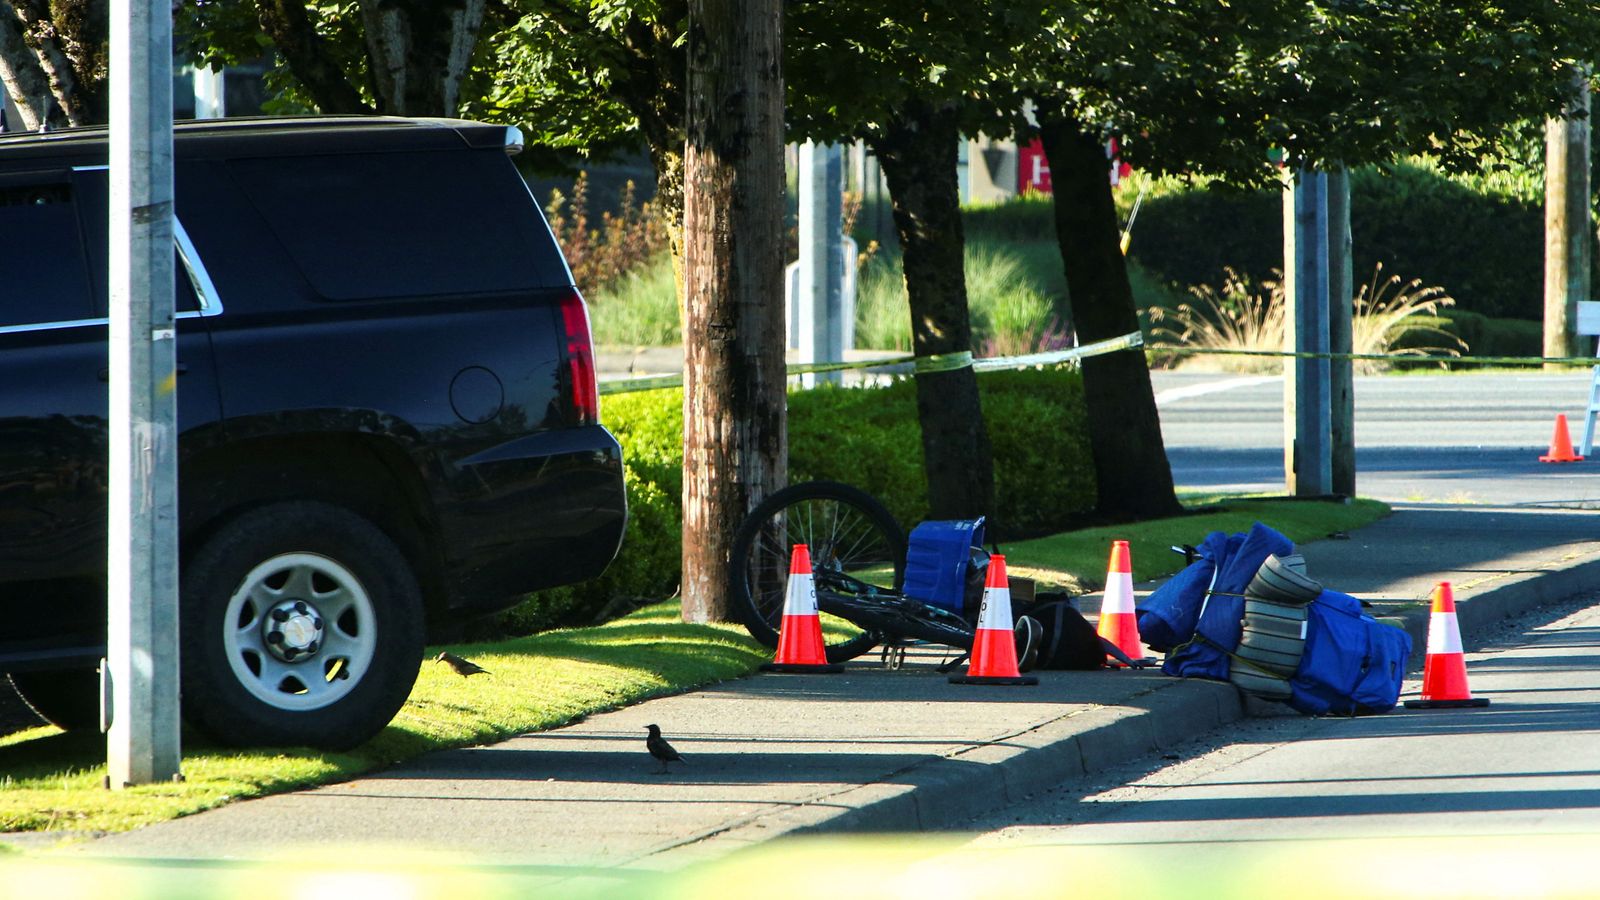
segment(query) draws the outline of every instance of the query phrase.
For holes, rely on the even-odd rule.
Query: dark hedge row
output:
[[[671,594],[679,583],[681,550],[682,390],[665,390],[605,397],[601,417],[623,445],[630,510],[628,529],[620,555],[601,578],[573,587],[541,592],[494,620],[475,627],[482,634],[517,634],[594,621],[643,599],[661,599]],[[1060,530],[1093,508],[1096,487],[1085,432],[1081,380],[1076,371],[1062,368],[980,374],[981,399],[994,451],[999,519],[1011,536]],[[907,530],[927,517],[927,505],[913,382],[903,378],[883,387],[799,390],[789,393],[790,482],[824,478],[854,484],[883,501]]]
[[[1351,219],[1355,282],[1363,285],[1381,260],[1386,272],[1443,287],[1457,302],[1457,309],[1487,316],[1542,320],[1543,214],[1539,201],[1477,190],[1416,163],[1399,163],[1388,174],[1370,166],[1351,172]],[[1186,285],[1220,283],[1225,265],[1259,280],[1282,266],[1282,194],[1273,190],[1244,192],[1221,187],[1154,190],[1145,200],[1134,229],[1130,256],[1162,279]]]

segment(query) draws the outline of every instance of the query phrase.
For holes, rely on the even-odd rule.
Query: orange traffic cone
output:
[[[1489,698],[1473,698],[1469,690],[1451,582],[1440,582],[1434,592],[1428,632],[1428,642],[1421,699],[1404,701],[1407,708],[1439,708],[1484,707],[1490,704]]]
[[[844,666],[828,663],[822,634],[809,549],[806,544],[797,544],[793,548],[780,634],[774,662],[761,665],[762,671],[798,673],[841,672]]]
[[[1147,656],[1138,632],[1133,595],[1129,543],[1124,540],[1116,540],[1112,547],[1105,588],[1097,626],[1097,634],[1112,643],[1130,659],[1137,661]],[[1123,667],[1124,663],[1109,657],[1106,664],[1111,667]]]
[[[989,559],[986,583],[982,598],[977,628],[971,651],[966,675],[951,675],[949,682],[960,684],[1038,685],[1037,677],[1020,675],[1016,649],[1016,638],[1011,610],[1010,594],[1003,555],[992,555]]]
[[[1567,419],[1563,413],[1556,416],[1555,428],[1548,453],[1539,457],[1539,461],[1553,463],[1581,461],[1585,458],[1574,454],[1568,428]]]

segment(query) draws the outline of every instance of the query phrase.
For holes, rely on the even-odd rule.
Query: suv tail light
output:
[[[590,327],[585,303],[578,291],[574,290],[560,300],[560,311],[565,337],[568,400],[578,424],[596,424],[599,420],[599,405],[595,365]]]

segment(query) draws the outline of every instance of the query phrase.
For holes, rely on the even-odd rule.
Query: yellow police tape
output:
[[[902,374],[908,371],[923,374],[956,370],[971,367],[978,371],[991,371],[1061,364],[1142,346],[1143,338],[1141,332],[1132,332],[1117,337],[1063,350],[1017,356],[976,359],[968,352],[923,356],[903,355],[864,361],[808,364],[787,366],[786,376],[860,369],[882,369],[894,374]],[[602,381],[599,385],[600,394],[618,394],[681,386],[684,382],[681,373]]]
[[[925,374],[971,368],[980,372],[1007,370],[1068,363],[1091,357],[1142,347],[1150,354],[1238,356],[1421,363],[1447,363],[1457,365],[1557,366],[1588,367],[1600,365],[1600,357],[1580,357],[1454,356],[1450,355],[1339,353],[1200,348],[1171,345],[1145,345],[1141,332],[1132,332],[1117,337],[1065,350],[1014,356],[975,359],[969,351],[925,356],[902,355],[862,361],[808,364],[787,366],[786,376],[863,369],[882,370],[890,374]],[[619,394],[681,386],[684,382],[681,373],[602,381],[599,385],[600,394]]]
[[[1222,349],[1188,347],[1172,345],[1146,345],[1147,352],[1154,354],[1241,356],[1362,361],[1407,362],[1431,362],[1476,365],[1551,365],[1592,367],[1600,364],[1600,357],[1496,357],[1408,354],[1378,354]]]

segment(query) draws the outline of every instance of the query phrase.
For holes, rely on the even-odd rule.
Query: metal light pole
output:
[[[112,789],[175,778],[179,771],[178,611],[176,525],[176,372],[175,368],[171,5],[167,0],[112,0],[110,19],[109,288],[109,422],[108,647],[102,696],[108,699],[108,785]]]

